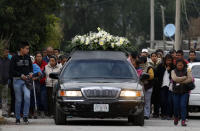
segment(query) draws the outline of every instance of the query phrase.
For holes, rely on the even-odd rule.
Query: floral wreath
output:
[[[71,48],[81,50],[102,50],[119,51],[128,51],[135,50],[135,48],[130,42],[127,38],[124,37],[114,36],[109,33],[98,27],[97,30],[98,30],[97,34],[96,32],[89,32],[91,33],[80,36],[82,35],[77,35],[73,38],[72,39],[71,44]]]

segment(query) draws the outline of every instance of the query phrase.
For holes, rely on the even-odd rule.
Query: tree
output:
[[[28,41],[31,45],[32,52],[33,51],[39,50],[42,44],[47,42],[49,35],[46,35],[53,31],[54,29],[52,27],[56,22],[58,25],[56,17],[57,16],[51,17],[55,12],[59,10],[60,4],[60,0],[0,0],[0,20],[1,18],[0,25],[0,35],[3,37],[11,37],[10,44],[10,48],[12,51],[16,51],[18,44],[22,41]],[[51,28],[46,27],[51,26]]]

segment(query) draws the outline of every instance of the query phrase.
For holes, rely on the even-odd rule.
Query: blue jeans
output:
[[[180,113],[181,115],[181,119],[184,120],[186,119],[187,109],[187,103],[189,94],[187,93],[183,94],[174,94],[173,98],[174,104],[174,114],[175,118],[178,118],[179,116]]]
[[[151,105],[151,100],[152,92],[152,88],[151,88],[145,91],[145,99],[144,112],[144,116],[149,117],[150,117]]]
[[[47,97],[47,90],[45,85],[41,85],[40,88],[40,110],[43,111],[47,112],[48,110]]]
[[[24,81],[20,79],[14,79],[13,82],[15,94],[15,111],[16,119],[20,119],[20,113],[22,101],[22,98],[24,102],[23,113],[23,117],[28,117],[29,113],[30,103],[30,91],[26,86]],[[21,97],[24,96],[24,98]]]

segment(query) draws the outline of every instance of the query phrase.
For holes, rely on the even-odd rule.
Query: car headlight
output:
[[[81,91],[59,91],[59,96],[63,96],[72,97],[81,97],[82,95]]]
[[[130,91],[126,90],[128,91],[125,90],[123,91],[121,91],[120,97],[141,97],[141,95],[142,95],[140,91]]]

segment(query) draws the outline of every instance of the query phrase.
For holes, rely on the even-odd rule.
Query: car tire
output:
[[[59,110],[58,105],[56,105],[55,112],[55,124],[58,125],[65,125],[67,123],[66,116],[64,113]]]
[[[128,116],[128,122],[134,124],[132,125],[140,126],[144,126],[144,111],[141,112],[141,113],[135,116],[132,115]]]

